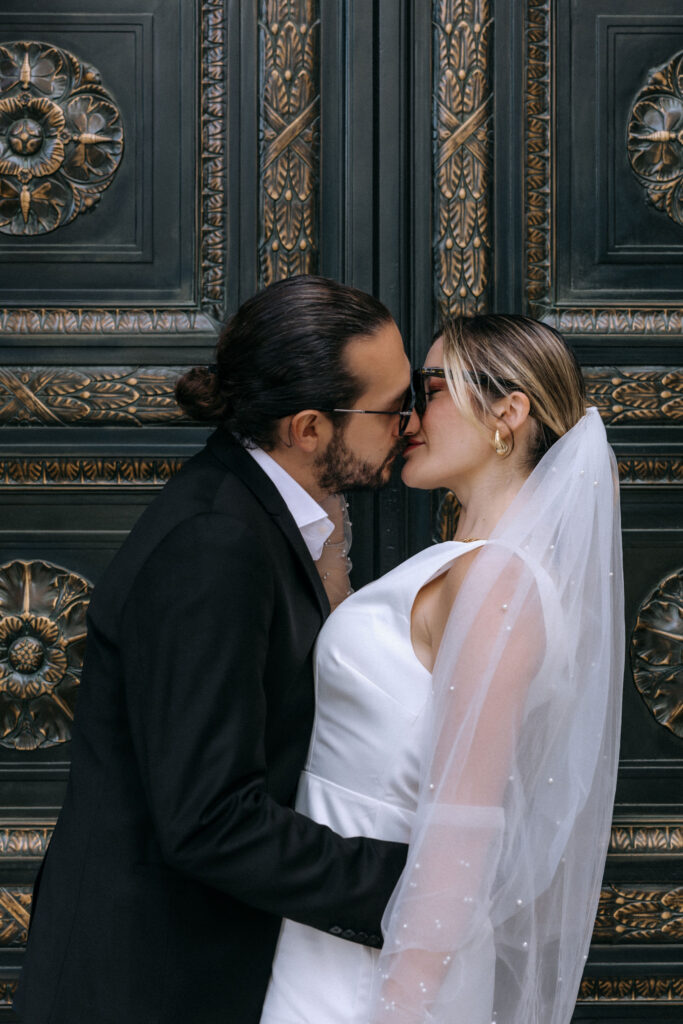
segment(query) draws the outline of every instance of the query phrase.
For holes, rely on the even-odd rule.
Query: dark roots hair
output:
[[[274,448],[278,420],[306,408],[325,409],[351,406],[362,390],[362,382],[353,377],[346,365],[345,348],[350,339],[373,334],[393,317],[381,302],[359,290],[322,277],[300,275],[274,283],[247,300],[224,326],[216,347],[215,367],[197,366],[182,376],[176,384],[175,394],[178,404],[193,420],[224,425],[241,438],[267,450]]]

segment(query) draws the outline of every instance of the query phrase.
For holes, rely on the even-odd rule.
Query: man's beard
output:
[[[391,466],[397,455],[403,451],[406,443],[402,438],[398,439],[388,456],[378,466],[357,457],[345,445],[343,425],[337,425],[325,452],[317,458],[315,463],[316,481],[319,487],[327,493],[335,493],[382,487],[389,482]]]

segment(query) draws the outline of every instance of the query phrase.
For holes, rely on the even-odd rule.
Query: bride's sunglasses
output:
[[[413,370],[412,380],[415,397],[415,411],[420,419],[424,416],[427,404],[426,380],[430,378],[446,380],[446,370],[442,367],[422,367]],[[477,373],[476,378],[479,384],[502,394],[509,390],[521,390],[519,386],[512,381],[504,380],[497,381],[486,373]]]

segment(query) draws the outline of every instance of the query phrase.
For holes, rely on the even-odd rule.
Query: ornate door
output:
[[[181,417],[171,397],[178,368],[210,360],[220,322],[260,285],[293,273],[317,271],[372,291],[391,306],[413,359],[421,361],[442,312],[523,310],[559,326],[574,345],[618,456],[622,488],[628,643],[620,782],[601,904],[575,1019],[678,1022],[683,1012],[683,701],[683,513],[681,336],[683,329],[683,15],[677,0],[300,0],[35,0],[4,0],[0,14],[0,986],[0,1019],[11,1020],[10,1000],[25,941],[33,878],[58,812],[68,771],[70,730],[83,652],[84,613],[92,586],[148,501],[207,435]],[[439,495],[406,494],[396,480],[384,492],[353,498],[355,583],[361,584],[452,528],[453,507]]]

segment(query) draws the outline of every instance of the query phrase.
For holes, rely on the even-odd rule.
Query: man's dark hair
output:
[[[276,282],[246,301],[224,327],[216,347],[215,367],[195,367],[178,380],[175,393],[179,405],[194,420],[223,424],[243,439],[268,450],[275,446],[277,420],[306,408],[325,409],[352,407],[362,390],[362,383],[353,377],[346,364],[345,347],[355,337],[372,334],[393,319],[383,303],[363,292],[322,277],[303,275]]]

